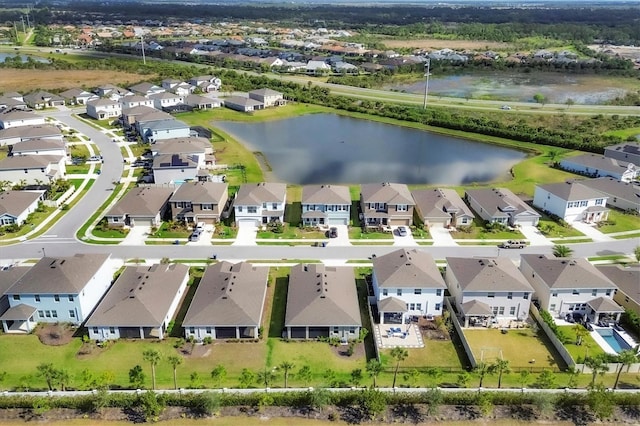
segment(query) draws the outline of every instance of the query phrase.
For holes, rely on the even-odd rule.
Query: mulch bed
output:
[[[340,345],[336,346],[331,346],[331,349],[334,354],[339,357],[349,357],[348,352],[349,345]],[[350,356],[354,358],[365,357],[365,352],[364,343],[358,343],[354,345],[354,353]]]
[[[75,330],[68,325],[54,324],[44,324],[36,329],[36,333],[42,344],[53,346],[60,346],[68,344],[72,341]]]

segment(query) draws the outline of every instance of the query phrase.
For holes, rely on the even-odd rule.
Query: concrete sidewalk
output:
[[[574,228],[581,232],[591,239],[596,242],[602,242],[613,241],[613,238],[600,232],[593,224],[589,224],[579,221],[571,223]]]

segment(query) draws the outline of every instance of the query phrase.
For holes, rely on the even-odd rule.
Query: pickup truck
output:
[[[507,249],[516,248],[520,249],[526,247],[527,245],[526,241],[518,240],[508,240],[498,245],[499,248],[503,248]]]

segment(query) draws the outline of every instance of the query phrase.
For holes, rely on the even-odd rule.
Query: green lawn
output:
[[[363,232],[361,227],[349,227],[349,239],[360,239],[364,240],[375,239],[387,239],[392,240],[394,236],[390,233],[381,232],[373,231]]]
[[[556,238],[573,237],[584,236],[584,234],[574,228],[570,226],[562,226],[556,222],[550,219],[549,216],[539,211],[542,217],[540,218],[538,227],[543,233],[546,237],[551,238]]]
[[[598,230],[606,234],[609,233],[640,230],[640,216],[626,213],[615,209],[610,209],[607,224],[598,227]]]
[[[631,128],[618,130],[614,130],[608,131],[602,134],[607,136],[609,135],[616,136],[617,136],[623,139],[626,139],[631,136],[635,136],[640,134],[640,127],[634,127],[636,128]]]
[[[7,232],[6,228],[2,227],[2,229],[0,232],[0,239],[10,239],[22,236],[30,232],[33,228],[39,224],[45,219],[49,217],[56,209],[53,207],[47,207],[43,205],[38,209],[34,212],[30,214],[24,224],[20,226],[16,232]]]
[[[67,165],[66,168],[66,173],[69,174],[88,174],[90,169],[90,165],[88,164],[81,164],[79,165]]]
[[[401,368],[406,369],[411,368],[424,369],[432,367],[445,368],[462,369],[465,363],[461,361],[452,340],[433,340],[425,339],[425,347],[421,348],[408,348],[407,350],[409,355],[406,360],[401,363]],[[387,368],[391,368],[396,364],[390,354],[391,349],[381,349],[381,360]]]
[[[512,367],[550,367],[565,368],[564,362],[555,352],[545,336],[541,337],[530,328],[518,329],[509,329],[506,334],[502,334],[500,329],[491,329],[480,328],[476,329],[465,329],[464,334],[478,362],[492,363],[502,353],[502,358],[508,360]],[[535,359],[535,363],[529,362]]]
[[[173,225],[167,222],[163,222],[158,230],[154,234],[153,232],[152,238],[186,238],[190,235],[191,231],[181,224],[182,223],[177,222]]]
[[[89,158],[90,154],[87,145],[83,143],[84,144],[77,144],[71,145],[69,146],[70,150],[70,153],[71,157],[80,157]]]
[[[508,231],[510,230],[503,231],[491,232],[485,228],[485,221],[476,217],[471,228],[470,227],[470,232],[463,232],[461,231],[451,232],[452,237],[455,239],[493,239],[497,240],[518,239],[523,239],[524,235],[519,231]]]
[[[596,356],[605,353],[590,335],[586,335],[583,339],[582,345],[579,346],[575,344],[577,340],[576,334],[573,329],[574,325],[569,325],[565,326],[559,326],[558,328],[568,339],[568,343],[564,345],[576,363],[581,359],[583,359],[587,356]]]
[[[283,227],[283,233],[276,233],[268,231],[257,231],[257,239],[322,239],[326,237],[325,232],[318,231],[314,228],[301,228],[289,225],[286,222]]]

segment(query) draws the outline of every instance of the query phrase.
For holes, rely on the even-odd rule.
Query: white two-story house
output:
[[[345,186],[329,185],[308,185],[303,187],[302,194],[302,217],[303,225],[307,226],[340,225],[348,225],[350,221],[351,207],[351,199],[349,188]]]
[[[39,322],[68,322],[76,325],[84,322],[110,286],[114,270],[109,254],[78,254],[70,257],[43,257],[26,273],[12,285],[6,293],[11,307],[0,317],[5,333],[27,333],[33,330],[33,326]]]
[[[576,221],[583,221],[587,223],[599,222],[607,219],[609,210],[605,207],[607,202],[608,196],[601,192],[584,185],[578,181],[568,181],[566,182],[538,185],[535,188],[533,204],[538,208],[556,215],[569,223]]]
[[[241,185],[237,193],[233,202],[234,206],[235,220],[236,224],[243,222],[252,222],[257,226],[277,221],[284,222],[284,211],[286,203],[286,184],[269,182],[260,182],[262,183],[245,184]]]
[[[122,113],[122,108],[121,104],[117,102],[110,99],[104,99],[100,98],[102,99],[91,100],[86,103],[86,111],[89,116],[93,118],[98,120],[109,119],[114,119],[119,117]]]
[[[444,296],[446,285],[432,256],[424,251],[401,249],[385,255],[373,257],[373,266],[372,283],[381,324],[397,321],[404,323],[407,316],[438,316],[442,314]]]

